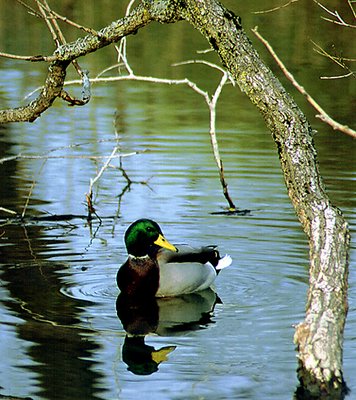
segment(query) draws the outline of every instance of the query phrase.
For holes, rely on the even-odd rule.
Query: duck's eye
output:
[[[148,232],[153,232],[153,228],[151,227],[147,227],[146,230]]]

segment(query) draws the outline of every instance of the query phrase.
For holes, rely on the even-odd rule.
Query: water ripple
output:
[[[118,291],[116,284],[111,282],[107,276],[99,275],[92,275],[87,279],[83,282],[72,282],[61,287],[60,292],[66,296],[76,299],[82,300],[94,303],[105,303],[114,301],[117,297]]]

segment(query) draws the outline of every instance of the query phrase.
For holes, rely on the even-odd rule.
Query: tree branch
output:
[[[290,1],[280,6],[275,7],[270,9],[258,11],[252,12],[255,14],[265,14],[277,11],[281,9],[285,8],[289,6],[293,3],[300,1],[298,0],[290,0]]]
[[[347,126],[339,123],[330,117],[324,110],[310,95],[295,79],[293,75],[290,73],[274,51],[271,45],[262,36],[257,30],[257,27],[251,30],[266,47],[283,72],[287,78],[300,93],[305,96],[307,100],[318,113],[320,113],[315,116],[325,122],[335,130],[338,130],[349,135],[354,138],[356,138],[356,131],[355,131]]]
[[[34,62],[44,62],[42,61],[48,62],[52,62],[56,60],[58,58],[54,56],[44,56],[40,55],[28,56],[18,55],[1,52],[0,53],[0,57],[19,60]]]
[[[327,17],[322,17],[322,19],[326,20],[326,21],[346,27],[352,28],[356,28],[356,25],[353,25],[346,22],[344,20],[337,11],[332,11],[316,0],[313,0],[316,4],[334,18],[335,19],[325,18]],[[355,11],[350,1],[348,1],[348,3],[350,7],[354,17],[356,18]]]
[[[347,311],[347,287],[349,236],[348,226],[340,211],[331,204],[321,179],[313,139],[312,128],[303,113],[270,70],[262,61],[243,30],[239,18],[215,0],[186,0],[182,4],[182,16],[204,35],[219,55],[222,62],[237,84],[261,113],[277,146],[288,192],[301,223],[309,238],[310,254],[310,284],[305,322],[297,327],[296,338],[300,366],[297,374],[304,389],[312,394],[339,393],[345,388],[342,372],[342,352],[343,332]]]
[[[131,14],[110,24],[110,25],[100,30],[97,35],[90,34],[73,42],[61,45],[55,51],[52,57],[56,59],[49,65],[47,77],[43,88],[37,98],[25,106],[12,109],[0,110],[0,123],[17,122],[26,121],[33,122],[45,111],[50,107],[56,98],[61,96],[66,74],[66,69],[71,62],[82,56],[95,51],[110,44],[118,41],[128,35],[136,33],[138,29],[146,25],[152,21],[152,16],[144,6],[141,4],[133,10]]]

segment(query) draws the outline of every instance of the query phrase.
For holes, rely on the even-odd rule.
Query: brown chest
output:
[[[142,296],[155,296],[159,286],[159,268],[157,262],[149,258],[129,258],[122,266],[119,270],[117,276],[117,282],[121,292],[129,295]]]

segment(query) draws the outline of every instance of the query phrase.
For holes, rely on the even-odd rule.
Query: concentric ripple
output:
[[[115,301],[118,294],[118,290],[116,285],[108,275],[98,274],[88,276],[86,273],[85,278],[85,282],[82,278],[82,275],[70,276],[71,282],[67,282],[61,287],[60,292],[66,296],[76,299],[96,303],[106,303],[109,301]]]

